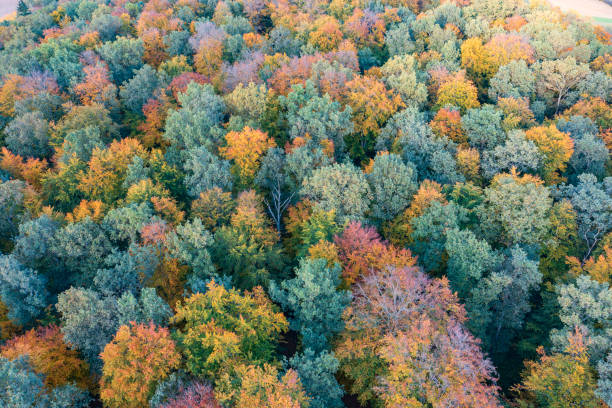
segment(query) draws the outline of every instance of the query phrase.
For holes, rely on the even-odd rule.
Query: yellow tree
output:
[[[358,76],[346,83],[347,92],[345,98],[345,102],[352,110],[355,133],[347,140],[348,148],[353,158],[359,159],[363,159],[369,151],[373,149],[374,136],[389,118],[400,108],[404,106],[400,96],[388,90],[382,82],[371,76]]]
[[[146,325],[121,326],[114,338],[105,348],[101,355],[103,362],[102,377],[100,383],[100,396],[106,407],[115,408],[139,408],[148,406],[148,401],[153,393],[158,382],[166,378],[174,369],[178,368],[180,361],[180,356],[170,335],[168,329],[157,327],[153,323]]]
[[[570,407],[593,408],[607,406],[594,394],[597,386],[594,369],[590,366],[585,336],[577,329],[576,332],[569,336],[569,343],[564,352],[551,355],[546,355],[542,347],[538,349],[540,356],[540,361],[534,362],[526,362],[526,370],[523,376],[523,383],[515,389],[521,393],[518,403],[521,408],[542,407],[561,408]]]
[[[464,78],[458,76],[450,79],[443,83],[439,88],[437,92],[437,97],[436,108],[442,108],[448,105],[453,105],[458,107],[463,115],[468,109],[480,107],[478,100],[478,93],[477,89],[472,82]]]
[[[255,287],[252,292],[247,292],[243,295],[235,289],[227,290],[213,281],[208,284],[206,293],[197,293],[177,304],[173,322],[181,328],[176,335],[180,342],[186,361],[187,369],[196,376],[208,376],[214,379],[222,372],[234,366],[236,362],[247,361],[263,363],[271,361],[278,336],[289,328],[285,317],[268,298],[261,287]]]
[[[541,168],[542,178],[549,184],[554,184],[563,180],[560,174],[565,170],[568,162],[572,155],[574,148],[574,143],[569,134],[559,131],[556,127],[554,123],[549,126],[540,126],[531,128],[525,132],[526,138],[534,142],[543,157],[543,162]]]
[[[261,367],[254,365],[241,364],[235,367],[231,372],[225,373],[216,380],[215,395],[218,401],[236,408],[305,408],[309,406],[308,399],[301,385],[300,379],[296,371],[290,369],[279,379],[278,369],[273,366],[266,364]]]
[[[126,193],[123,182],[127,173],[127,169],[134,156],[145,156],[145,151],[141,144],[135,139],[126,138],[119,141],[115,141],[106,149],[102,150],[97,148],[93,151],[92,156],[89,162],[89,169],[81,178],[78,188],[92,200],[100,200],[109,204],[113,203],[120,198]]]

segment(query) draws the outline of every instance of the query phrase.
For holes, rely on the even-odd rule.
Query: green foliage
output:
[[[170,112],[166,121],[164,139],[180,149],[192,149],[201,146],[211,149],[218,144],[223,135],[222,131],[219,126],[225,106],[223,100],[215,94],[213,88],[209,85],[201,85],[191,82],[184,93],[179,94],[178,98],[181,108],[175,111]]]
[[[123,85],[119,93],[119,94],[124,105],[134,113],[141,114],[143,105],[153,96],[153,92],[159,87],[160,83],[157,73],[150,65],[144,65],[143,67],[135,71],[133,77]]]
[[[484,190],[484,200],[478,211],[484,235],[488,240],[507,246],[515,244],[524,244],[531,245],[540,243],[542,237],[549,225],[548,213],[552,203],[548,190],[536,179],[530,179],[526,177],[520,178],[514,175],[500,174],[494,180],[491,185]]]
[[[319,354],[310,349],[305,349],[303,354],[295,354],[289,361],[289,365],[297,371],[305,391],[311,398],[309,402],[309,407],[314,408],[343,408],[344,404],[341,399],[344,392],[334,376],[339,367],[339,363],[332,353],[324,351]]]
[[[372,193],[365,177],[361,171],[352,164],[334,164],[330,166],[315,169],[312,174],[303,184],[301,195],[309,198],[315,202],[317,207],[325,211],[335,211],[338,222],[342,224],[352,220],[362,220],[369,208],[372,197]]]
[[[12,256],[0,255],[0,300],[9,308],[8,317],[17,324],[24,325],[31,323],[33,319],[40,315],[46,304],[47,293],[44,278],[39,275],[36,271],[24,266]]]
[[[188,193],[191,197],[197,197],[203,192],[211,189],[217,187],[227,191],[232,191],[232,177],[230,173],[230,163],[226,160],[221,160],[217,155],[210,153],[205,147],[201,146],[186,151],[187,158],[184,164],[184,168],[186,173],[185,183]]]
[[[107,62],[116,84],[121,84],[133,77],[135,71],[144,65],[142,59],[144,51],[142,40],[138,39],[131,39],[127,37],[120,37],[112,42],[107,42],[101,45],[98,50],[103,60]]]
[[[372,217],[384,221],[392,219],[396,216],[408,206],[417,189],[416,176],[416,171],[413,167],[405,165],[397,154],[383,154],[377,156],[374,161],[371,170],[367,175],[367,179],[373,194],[372,211]]]
[[[337,264],[330,269],[327,265],[327,261],[323,259],[306,260],[302,259],[293,279],[284,281],[279,285],[272,282],[269,290],[271,298],[280,304],[290,317],[290,328],[302,334],[302,344],[305,349],[310,349],[315,352],[319,352],[328,348],[330,339],[342,330],[344,325],[341,317],[344,309],[350,301],[350,292],[336,290],[340,284],[340,268]]]

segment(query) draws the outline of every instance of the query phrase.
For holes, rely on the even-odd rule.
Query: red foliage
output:
[[[210,83],[210,79],[203,75],[198,73],[192,72],[186,72],[179,75],[172,80],[169,86],[169,88],[173,95],[174,99],[178,101],[178,93],[184,93],[191,82],[195,82],[201,84]]]
[[[296,57],[292,59],[286,64],[282,65],[272,76],[269,80],[270,87],[280,94],[286,95],[290,92],[293,85],[304,84],[311,74],[313,62],[314,63],[323,57],[319,54],[317,55],[307,55],[300,57]]]
[[[362,226],[360,222],[351,222],[346,228],[341,235],[335,237],[334,242],[338,248],[338,255],[343,267],[342,277],[347,285],[350,285],[370,274],[373,269],[383,269],[389,266],[398,267],[407,267],[415,264],[415,260],[411,255],[410,251],[403,249],[399,249],[383,241],[374,227],[368,226]]]

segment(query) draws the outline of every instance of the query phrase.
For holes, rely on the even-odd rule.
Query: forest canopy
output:
[[[556,408],[612,406],[612,39],[608,31],[577,15],[564,13],[539,0],[20,0],[15,19],[0,22],[0,406],[16,408]]]

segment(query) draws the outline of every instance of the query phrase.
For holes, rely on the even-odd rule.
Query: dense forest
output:
[[[576,15],[565,15],[541,1],[501,0],[21,0],[15,20],[0,22],[0,406],[8,408],[356,408],[604,408],[612,405],[612,45],[611,34]]]

